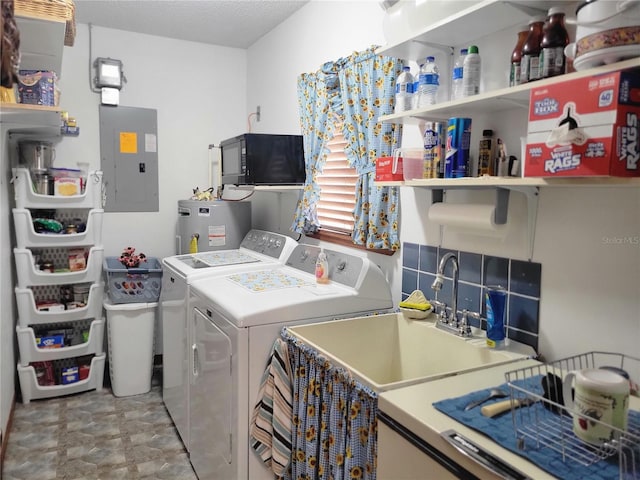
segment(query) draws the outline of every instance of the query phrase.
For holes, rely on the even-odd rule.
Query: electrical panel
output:
[[[157,113],[156,109],[116,106],[99,106],[101,163],[106,199],[104,208],[105,212],[155,212],[159,211]]]

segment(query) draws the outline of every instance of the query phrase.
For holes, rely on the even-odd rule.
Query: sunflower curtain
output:
[[[344,119],[344,136],[348,143],[346,152],[349,164],[355,168],[359,176],[356,191],[356,207],[353,213],[355,226],[352,236],[354,243],[368,248],[394,250],[399,249],[398,226],[398,187],[374,187],[376,158],[392,154],[393,149],[399,146],[401,135],[401,125],[378,123],[379,115],[393,113],[395,80],[402,69],[402,63],[396,59],[374,54],[375,46],[363,52],[354,52],[351,56],[327,63],[317,73],[301,75],[298,80],[298,95],[301,126],[304,140],[307,178],[291,229],[298,233],[315,233],[320,226],[317,218],[316,207],[321,193],[316,181],[317,172],[322,172],[328,150],[326,145],[333,135],[330,127],[331,115],[337,115]]]
[[[305,346],[283,329],[280,337],[287,342],[293,377],[293,404],[292,453],[289,478],[293,480],[376,480],[377,437],[377,394],[354,380],[348,371],[335,367],[315,350]]]
[[[401,62],[394,58],[377,55],[371,49],[362,53],[353,53],[339,72],[341,95],[343,102],[344,126],[343,134],[348,143],[346,152],[349,162],[356,170],[359,176],[356,189],[356,205],[354,213],[355,226],[352,235],[354,243],[372,249],[399,250],[398,228],[399,208],[399,193],[397,187],[382,187],[374,185],[375,175],[375,162],[378,157],[391,155],[394,149],[398,147],[401,140],[401,129],[399,125],[382,123],[378,121],[379,116],[393,113],[395,81],[403,66]]]
[[[327,142],[333,138],[333,130],[330,126],[330,116],[335,109],[334,104],[339,102],[338,80],[336,66],[333,62],[328,62],[317,73],[303,74],[298,78],[298,98],[300,119],[305,156],[306,181],[297,208],[291,230],[300,233],[314,233],[319,229],[316,207],[320,197],[320,189],[316,180],[317,174],[322,172],[328,151]]]

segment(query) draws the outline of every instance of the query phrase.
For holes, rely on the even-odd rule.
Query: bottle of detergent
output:
[[[329,283],[328,272],[328,264],[327,257],[322,248],[316,262],[315,268],[315,272],[316,282],[319,284],[325,284]]]

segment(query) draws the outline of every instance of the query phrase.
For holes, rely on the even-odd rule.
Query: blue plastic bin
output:
[[[108,295],[112,303],[116,304],[142,302],[142,303],[157,302],[159,298],[162,284],[162,268],[161,263],[157,258],[151,257],[147,257],[146,261],[141,263],[138,268],[130,268],[128,269],[121,264],[118,257],[106,257],[104,261],[103,268],[105,273]]]

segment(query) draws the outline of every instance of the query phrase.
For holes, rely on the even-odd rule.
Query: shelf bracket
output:
[[[528,241],[528,260],[531,261],[533,257],[534,244],[537,219],[537,215],[539,195],[540,187],[520,187],[512,186],[510,187],[504,187],[522,194],[527,198],[527,219]]]
[[[419,40],[411,40],[415,43],[425,46],[437,49],[449,55],[454,55],[455,51],[454,47],[452,46],[444,45],[436,43],[423,41]]]
[[[514,1],[507,1],[509,0],[503,2],[519,10],[529,16],[535,16],[547,13],[547,10],[526,5],[521,4],[520,2]]]

